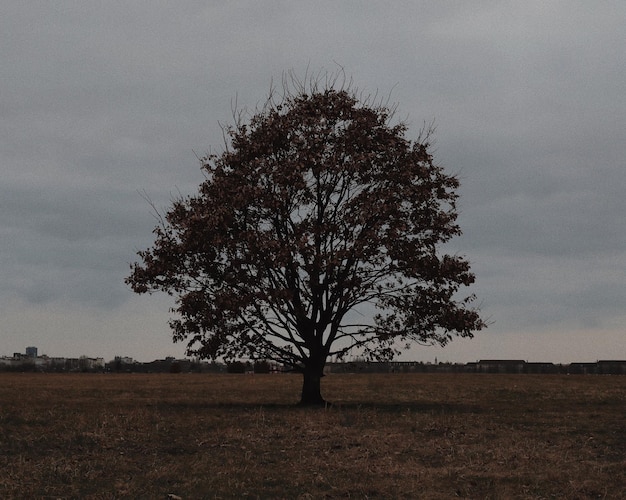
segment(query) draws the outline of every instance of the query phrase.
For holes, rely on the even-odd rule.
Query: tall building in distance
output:
[[[37,347],[31,346],[27,347],[26,348],[26,356],[32,358],[37,358],[38,354],[38,350]]]

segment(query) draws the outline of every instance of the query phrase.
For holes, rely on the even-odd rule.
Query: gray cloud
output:
[[[626,357],[626,351],[614,349],[624,335],[626,238],[623,146],[626,142],[626,107],[623,21],[626,9],[622,4],[482,2],[463,4],[396,2],[392,8],[383,2],[321,2],[302,4],[273,1],[226,3],[186,2],[156,6],[85,3],[13,3],[0,8],[0,159],[3,175],[0,185],[0,309],[6,322],[0,353],[10,353],[32,343],[53,354],[133,355],[142,358],[183,352],[167,338],[167,299],[134,296],[122,282],[136,251],[151,244],[154,220],[140,192],[145,191],[158,207],[166,207],[174,192],[191,193],[203,179],[195,156],[223,144],[219,122],[231,122],[233,104],[254,109],[285,70],[335,70],[341,65],[360,89],[398,102],[398,118],[407,118],[413,134],[434,118],[436,158],[462,179],[460,223],[465,234],[450,246],[473,261],[478,280],[475,289],[494,324],[471,347],[447,348],[438,356],[461,360],[510,354],[525,348],[525,334],[544,344],[528,350],[557,360],[563,351],[581,358]],[[573,351],[567,336],[572,331],[602,332],[603,341]],[[431,352],[413,351],[409,356],[430,359]]]

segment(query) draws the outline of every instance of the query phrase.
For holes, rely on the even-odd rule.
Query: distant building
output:
[[[597,362],[598,368],[598,373],[601,374],[626,375],[626,360],[601,360]]]
[[[19,361],[15,356],[11,357],[2,356],[1,358],[0,356],[0,368],[4,369],[5,370],[12,367],[16,365]]]
[[[80,371],[97,371],[104,370],[105,364],[103,358],[90,358],[86,356],[81,356],[78,361],[78,366]]]
[[[26,356],[30,358],[37,358],[38,354],[38,350],[37,347],[31,346],[27,347],[26,348]]]
[[[591,374],[597,374],[598,368],[598,363],[584,362],[573,362],[575,363],[570,363],[567,369],[567,374],[584,374],[582,375]]]
[[[480,360],[476,365],[477,372],[482,373],[523,373],[526,362],[523,360]]]
[[[524,364],[524,372],[530,374],[555,374],[559,372],[559,368],[553,363],[545,362],[529,362]]]

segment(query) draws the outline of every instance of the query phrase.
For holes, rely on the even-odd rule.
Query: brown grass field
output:
[[[160,499],[172,494],[184,498],[423,498],[427,499],[626,498],[626,376],[596,376],[437,374],[331,375],[322,379],[324,395],[337,404],[321,410],[297,407],[301,378],[295,375],[211,375],[207,374],[145,375],[67,375],[3,373],[0,378],[0,498],[135,498]]]

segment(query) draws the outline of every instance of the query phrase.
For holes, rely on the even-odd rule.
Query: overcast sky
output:
[[[467,362],[491,357],[561,362],[626,358],[626,162],[626,3],[574,1],[403,1],[236,1],[203,1],[189,2],[0,2],[0,355],[10,355],[32,345],[50,356],[133,357],[142,361],[184,354],[183,345],[173,344],[167,322],[172,301],[166,295],[136,296],[123,282],[137,251],[151,245],[155,221],[142,192],[163,209],[175,193],[193,193],[203,178],[196,156],[223,144],[219,123],[231,123],[233,102],[251,108],[265,99],[272,80],[280,80],[284,71],[337,70],[339,64],[361,90],[392,96],[414,139],[425,121],[437,123],[435,159],[462,179],[459,222],[465,234],[453,242],[453,249],[469,258],[477,277],[476,292],[485,316],[495,323],[471,340],[457,340],[444,349],[418,347],[402,359]]]

